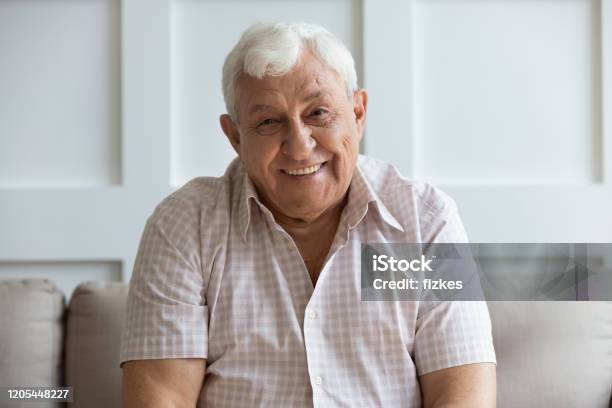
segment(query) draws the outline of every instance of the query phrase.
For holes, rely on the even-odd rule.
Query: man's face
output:
[[[232,122],[228,115],[222,115],[221,122],[224,131],[240,157],[262,200],[275,214],[306,221],[315,219],[325,211],[342,202],[349,186],[356,163],[360,141],[362,137],[367,100],[367,93],[362,89],[349,99],[342,79],[305,49],[294,69],[284,76],[259,79],[242,74],[238,82],[236,102],[237,123]]]

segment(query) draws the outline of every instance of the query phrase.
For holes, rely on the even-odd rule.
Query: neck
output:
[[[310,257],[325,255],[328,251],[338,226],[342,213],[347,201],[348,195],[347,193],[341,202],[329,208],[316,217],[305,219],[289,217],[282,214],[274,214],[276,220],[294,240],[300,249],[303,256]]]
[[[281,214],[274,214],[276,220],[294,239],[305,238],[331,229],[335,232],[343,210],[346,204],[347,198],[346,195],[340,202],[326,210],[317,216],[305,218],[297,218],[291,217]]]

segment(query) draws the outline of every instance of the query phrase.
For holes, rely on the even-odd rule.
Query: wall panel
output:
[[[121,183],[120,130],[120,95],[119,2],[113,0],[64,1],[9,0],[0,2],[0,133],[0,187],[88,187]]]
[[[600,42],[601,31],[599,2],[593,0],[545,1],[489,0],[422,0],[414,2],[414,124],[416,176],[447,183],[474,184],[581,184],[602,181],[602,164]]]

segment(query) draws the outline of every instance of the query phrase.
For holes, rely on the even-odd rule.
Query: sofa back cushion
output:
[[[123,326],[128,288],[125,284],[116,282],[86,282],[76,288],[69,303],[68,310],[66,349],[66,373],[67,385],[74,388],[74,408],[121,407],[121,370],[119,366],[119,358],[121,335]]]
[[[612,302],[552,302],[527,301],[523,302],[489,302],[498,366],[497,370],[498,408],[529,407],[579,407],[606,408],[610,405],[612,377]]]
[[[57,387],[62,381],[63,320],[65,300],[63,295],[51,281],[44,279],[27,279],[22,280],[0,280],[0,386],[41,387]],[[58,403],[48,402],[37,402],[37,408],[56,407]],[[9,404],[3,401],[2,406],[17,406],[22,403]]]

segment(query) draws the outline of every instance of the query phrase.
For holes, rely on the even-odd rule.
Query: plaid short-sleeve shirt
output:
[[[222,178],[196,178],[162,201],[148,220],[141,241],[130,284],[127,318],[121,348],[121,362],[134,359],[206,358],[206,374],[198,406],[215,407],[418,407],[421,403],[418,375],[466,363],[495,362],[488,311],[485,302],[443,302],[433,308],[421,308],[418,301],[360,301],[360,244],[371,242],[421,243],[468,241],[453,200],[432,186],[403,179],[392,165],[360,155],[338,230],[315,287],[291,237],[275,221],[270,211],[262,204],[239,159],[233,161]]]

